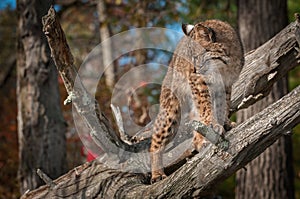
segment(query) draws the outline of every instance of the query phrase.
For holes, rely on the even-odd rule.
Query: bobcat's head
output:
[[[206,58],[211,56],[207,56],[207,52],[213,50],[212,47],[215,46],[222,47],[218,45],[220,44],[215,43],[216,41],[216,36],[215,31],[211,28],[202,24],[203,23],[197,23],[196,25],[192,25],[182,24],[182,29],[186,37],[184,38],[185,44],[187,51],[187,56],[189,61],[193,64],[194,70],[196,73],[200,73],[200,70],[204,70],[203,65],[206,64]]]

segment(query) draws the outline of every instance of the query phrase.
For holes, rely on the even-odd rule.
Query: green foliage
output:
[[[288,17],[290,22],[294,21],[295,19],[294,14],[296,13],[300,13],[300,7],[299,0],[289,0],[287,1],[288,5]]]
[[[290,71],[289,72],[289,90],[291,90],[297,87],[300,83],[300,66],[299,68],[300,64],[299,66]]]
[[[225,199],[232,199],[230,198],[234,199],[235,197],[235,175],[234,175],[230,177],[223,182],[218,187],[216,193],[216,195],[218,195]]]
[[[298,124],[293,130],[293,153],[294,165],[295,185],[295,197],[296,199],[300,199],[300,157],[299,153],[300,139],[300,125]],[[291,90],[300,85],[300,68],[299,66],[289,72],[289,89]],[[294,14],[296,13],[300,13],[300,7],[299,0],[288,0],[288,12],[289,20],[290,22],[295,21]]]
[[[295,197],[296,199],[300,199],[300,158],[299,154],[300,138],[300,125],[298,124],[293,130],[293,137],[292,135],[293,141],[293,153],[294,165],[295,185]],[[289,89],[291,90],[300,85],[300,68],[299,66],[289,72]]]

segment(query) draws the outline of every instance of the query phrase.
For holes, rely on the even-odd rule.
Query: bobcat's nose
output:
[[[194,25],[186,24],[182,24],[182,29],[183,31],[186,35],[190,35],[189,34],[194,27]]]

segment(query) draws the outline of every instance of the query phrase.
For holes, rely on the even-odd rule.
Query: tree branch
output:
[[[299,49],[300,39],[300,14],[295,14],[296,21],[290,24],[275,36],[257,49],[250,52],[245,56],[245,64],[238,81],[233,85],[232,102],[231,108],[233,113],[240,109],[245,108],[253,104],[257,101],[268,95],[272,88],[273,84],[286,75],[290,70],[299,65],[300,61],[300,53]]]

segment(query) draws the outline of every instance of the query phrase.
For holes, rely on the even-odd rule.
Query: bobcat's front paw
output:
[[[167,177],[164,172],[163,170],[159,170],[157,171],[153,171],[152,173],[151,180],[151,184],[155,184],[154,183],[164,179]]]

